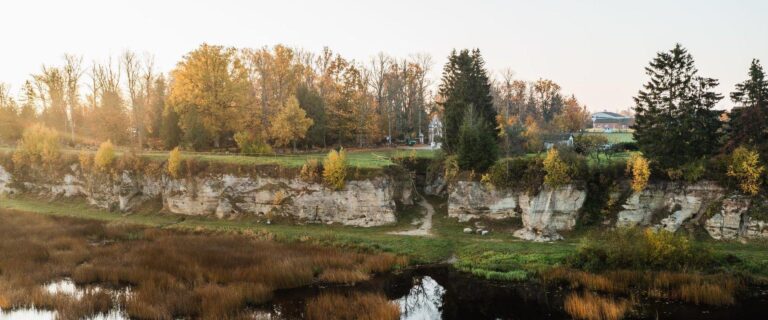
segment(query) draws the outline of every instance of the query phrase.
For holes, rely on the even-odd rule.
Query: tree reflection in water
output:
[[[439,284],[432,278],[428,276],[419,277],[414,279],[414,285],[410,290],[408,294],[395,301],[399,304],[401,312],[401,319],[417,320],[441,319],[443,302],[443,297],[446,291],[444,287]]]

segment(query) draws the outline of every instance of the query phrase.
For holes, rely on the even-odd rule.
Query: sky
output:
[[[744,80],[751,60],[756,57],[768,64],[768,0],[743,1],[607,1],[547,0],[533,1],[381,0],[377,1],[357,0],[208,1],[176,0],[89,1],[85,0],[53,1],[25,0],[4,2],[0,11],[0,35],[3,44],[0,53],[0,81],[9,84],[13,93],[43,65],[60,65],[65,53],[82,55],[85,61],[103,61],[128,49],[153,55],[158,69],[167,72],[187,53],[203,43],[254,48],[283,44],[317,52],[326,46],[345,57],[365,63],[379,51],[402,58],[418,53],[427,53],[433,57],[432,78],[438,84],[442,67],[453,48],[480,48],[490,73],[497,76],[505,69],[512,69],[519,80],[551,79],[560,84],[565,94],[573,94],[592,111],[621,111],[633,105],[632,98],[647,80],[644,68],[657,52],[671,49],[678,41],[692,53],[701,75],[720,79],[718,91],[727,97],[718,106],[724,109],[731,106],[727,96],[735,84]]]

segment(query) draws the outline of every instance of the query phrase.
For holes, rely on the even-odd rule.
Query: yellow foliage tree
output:
[[[114,145],[112,143],[110,139],[100,144],[99,149],[98,149],[94,158],[94,165],[96,169],[104,171],[110,168],[113,163],[114,163],[115,157]]]
[[[250,87],[247,71],[234,48],[228,48],[203,44],[198,49],[187,54],[172,72],[173,81],[170,89],[169,102],[182,117],[188,114],[196,114],[198,119],[205,129],[214,139],[214,144],[218,146],[222,133],[229,131],[237,131],[242,123],[242,112],[249,102],[249,93]],[[183,130],[189,130],[190,123],[181,122]]]
[[[181,153],[178,147],[177,147],[170,151],[169,156],[167,168],[169,175],[174,178],[178,178],[180,176],[181,162]]]
[[[544,184],[549,187],[554,189],[571,182],[570,169],[567,163],[566,163],[560,158],[559,153],[556,148],[551,148],[547,153],[543,163],[546,174],[544,178]]]
[[[16,165],[21,165],[29,163],[50,164],[59,158],[60,154],[59,134],[53,129],[49,128],[42,124],[35,124],[25,129],[21,139],[13,156],[13,160]]]
[[[632,188],[635,192],[639,192],[643,191],[646,187],[650,177],[650,169],[648,160],[643,157],[642,155],[635,153],[630,158],[627,163],[627,174],[631,174],[632,178]]]
[[[526,144],[528,152],[535,152],[537,153],[543,149],[543,142],[541,136],[541,130],[537,122],[533,117],[529,116],[526,120],[525,126],[526,128],[523,135],[526,140]]]
[[[325,184],[335,190],[340,190],[344,188],[347,171],[346,151],[342,148],[339,152],[333,150],[329,152],[323,163],[323,177]]]
[[[299,106],[299,102],[295,96],[290,96],[286,104],[273,118],[271,126],[271,134],[278,146],[285,146],[292,142],[294,151],[296,149],[296,141],[305,137],[307,130],[315,123],[312,119],[308,117],[305,111]]]
[[[751,195],[755,195],[759,192],[761,183],[761,178],[766,168],[760,164],[759,155],[756,151],[750,150],[744,147],[739,147],[733,151],[727,171],[727,176],[734,178],[738,181],[740,190],[745,193]]]

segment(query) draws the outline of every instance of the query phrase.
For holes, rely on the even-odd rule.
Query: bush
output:
[[[114,162],[115,158],[115,154],[114,147],[111,141],[107,140],[100,145],[96,153],[94,160],[94,165],[97,170],[105,171],[111,167]]]
[[[49,128],[42,124],[35,124],[25,129],[21,139],[14,153],[13,158],[14,164],[21,167],[25,164],[53,164],[60,156],[60,146],[58,133],[54,130]]]
[[[516,157],[518,158],[503,159],[496,162],[489,170],[489,180],[491,184],[497,187],[518,190],[525,190],[532,194],[536,194],[541,187],[544,177],[543,165],[541,160],[537,158]]]
[[[329,152],[323,163],[323,178],[326,185],[335,190],[340,190],[344,188],[348,165],[346,158],[346,152],[343,148],[338,152],[334,150]]]
[[[727,175],[737,180],[739,189],[746,194],[751,195],[756,195],[760,190],[762,175],[766,168],[760,164],[759,155],[756,151],[750,150],[744,147],[740,147],[735,149],[728,164]]]
[[[92,167],[93,163],[93,158],[89,152],[85,150],[81,150],[79,153],[78,158],[81,170],[85,171],[90,169]]]
[[[444,174],[446,181],[451,181],[455,179],[458,175],[460,171],[459,163],[458,161],[458,157],[454,155],[445,157],[444,166],[444,170],[445,170]]]
[[[711,266],[714,260],[710,251],[706,248],[698,245],[690,240],[686,235],[674,234],[665,230],[654,231],[650,229],[629,228],[609,231],[602,234],[589,236],[584,241],[576,254],[569,259],[572,267],[589,271],[601,271],[611,269],[635,269],[642,270],[649,269],[674,271],[678,270],[703,269]]]
[[[621,142],[613,144],[609,147],[609,152],[615,153],[639,151],[639,148],[636,142]]]
[[[639,193],[645,189],[648,183],[651,173],[648,161],[641,155],[635,152],[630,158],[627,163],[626,170],[628,174],[632,176],[632,188],[634,191]]]
[[[320,168],[320,162],[316,159],[307,159],[302,166],[300,173],[300,179],[306,182],[316,182],[318,179],[322,171],[322,168]]]
[[[169,152],[169,157],[167,166],[167,170],[169,175],[174,178],[178,178],[180,176],[181,168],[181,152],[178,147]]]
[[[569,165],[560,158],[558,150],[555,148],[551,148],[547,153],[543,163],[546,174],[544,178],[544,185],[554,189],[564,185],[570,183],[571,178]]]
[[[235,141],[240,149],[240,153],[248,155],[269,155],[274,154],[274,152],[270,145],[265,142],[261,139],[247,132],[239,132],[234,135]]]

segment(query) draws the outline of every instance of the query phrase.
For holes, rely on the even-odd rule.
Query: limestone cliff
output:
[[[586,198],[586,191],[579,189],[572,185],[567,185],[557,189],[545,189],[533,196],[524,191],[502,190],[486,186],[478,182],[470,181],[458,181],[451,189],[448,199],[448,215],[462,221],[480,218],[499,219],[518,217],[522,219],[523,228],[515,232],[516,236],[523,239],[537,241],[549,241],[563,238],[556,231],[570,230],[574,228],[578,217],[578,213]]]
[[[725,190],[713,182],[704,181],[688,185],[682,185],[675,183],[657,183],[648,185],[646,189],[639,193],[632,194],[623,206],[623,210],[618,213],[616,225],[620,227],[651,226],[665,229],[674,233],[684,222],[701,213],[711,204],[718,201],[724,196]]]
[[[190,215],[214,215],[220,218],[249,215],[264,216],[284,216],[307,222],[326,223],[336,223],[355,226],[375,226],[395,223],[396,200],[407,204],[412,203],[412,183],[396,180],[404,178],[384,174],[365,179],[349,181],[342,190],[332,190],[318,183],[305,182],[297,178],[278,178],[262,176],[225,174],[204,174],[194,177],[179,179],[173,179],[164,174],[152,175],[126,171],[116,175],[87,173],[81,172],[77,165],[72,165],[69,171],[60,178],[52,178],[45,181],[15,181],[23,186],[22,190],[11,190],[12,175],[0,166],[0,194],[7,194],[16,191],[51,197],[84,197],[91,205],[112,210],[129,211],[147,201],[160,199],[166,211],[177,214]]]

